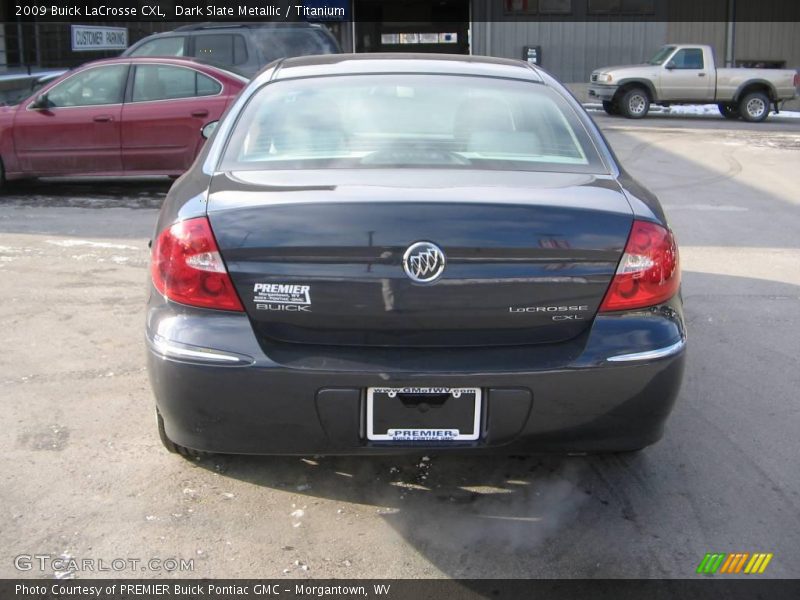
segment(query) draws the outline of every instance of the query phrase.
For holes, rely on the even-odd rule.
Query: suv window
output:
[[[254,34],[255,40],[264,57],[264,62],[268,63],[281,58],[319,54],[337,54],[339,50],[331,39],[322,32],[310,29],[270,30],[266,29]]]
[[[704,68],[703,55],[702,49],[687,48],[677,52],[670,62],[674,64],[676,69],[700,69]]]
[[[222,88],[218,82],[192,69],[174,66],[162,65],[141,65],[136,67],[133,86],[132,101],[137,102],[174,99],[214,95],[219,93]]]
[[[226,65],[238,65],[246,63],[248,57],[245,39],[241,34],[203,34],[195,36],[195,45],[194,56],[209,62]]]
[[[47,94],[48,106],[52,108],[64,107],[91,106],[115,104],[121,103],[128,69],[128,64],[120,64],[91,68],[76,74],[50,89]]]
[[[185,44],[186,38],[182,36],[175,36],[171,37],[166,37],[152,40],[143,44],[130,53],[130,56],[160,56],[165,57],[170,56],[180,57],[185,56]]]

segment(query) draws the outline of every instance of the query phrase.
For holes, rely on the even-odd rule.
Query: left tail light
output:
[[[209,222],[205,216],[179,222],[162,231],[157,239],[152,252],[151,265],[152,280],[156,289],[168,299],[183,304],[205,308],[244,312],[243,308],[221,256]]]

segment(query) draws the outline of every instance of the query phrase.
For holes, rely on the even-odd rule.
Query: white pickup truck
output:
[[[694,44],[671,44],[661,48],[647,63],[639,65],[607,67],[595,70],[590,76],[589,97],[601,100],[608,114],[621,114],[629,118],[642,118],[647,115],[651,104],[666,106],[673,104],[701,104],[716,103],[722,115],[730,119],[742,118],[749,121],[763,121],[769,114],[771,105],[778,111],[780,102],[794,98],[800,85],[800,74],[795,70],[777,69],[716,68],[713,51],[710,46]]]

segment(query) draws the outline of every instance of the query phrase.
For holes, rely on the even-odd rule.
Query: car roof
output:
[[[247,77],[225,66],[194,58],[188,57],[163,57],[157,56],[137,57],[123,56],[111,58],[94,60],[83,64],[76,68],[81,68],[106,64],[123,64],[127,63],[138,64],[156,63],[180,66],[187,66],[215,71],[222,72],[240,79],[247,80]]]
[[[483,56],[410,53],[374,53],[372,54],[339,54],[304,56],[284,59],[277,66],[274,74],[267,70],[257,79],[270,78],[274,80],[318,76],[362,74],[387,74],[418,73],[452,75],[475,75],[516,79],[544,83],[543,77],[535,67],[523,61]]]
[[[301,29],[318,28],[321,26],[303,21],[296,21],[292,22],[210,22],[194,23],[181,26],[171,31],[157,34],[160,35],[171,34],[177,32],[186,32],[212,30],[229,29]]]
[[[224,32],[250,30],[262,31],[275,30],[297,30],[326,31],[322,25],[315,23],[299,22],[208,22],[206,23],[195,23],[184,25],[168,31],[156,32],[148,35],[131,44],[128,49],[136,47],[147,41],[159,38],[185,36],[189,34],[200,32]]]

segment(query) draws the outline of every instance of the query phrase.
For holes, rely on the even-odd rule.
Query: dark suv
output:
[[[251,76],[258,72],[263,66],[279,58],[321,54],[334,54],[342,53],[337,41],[324,26],[302,22],[289,23],[210,23],[186,25],[169,32],[155,34],[142,39],[124,52],[122,56],[135,56],[194,57],[207,62],[234,69],[244,75]]]

